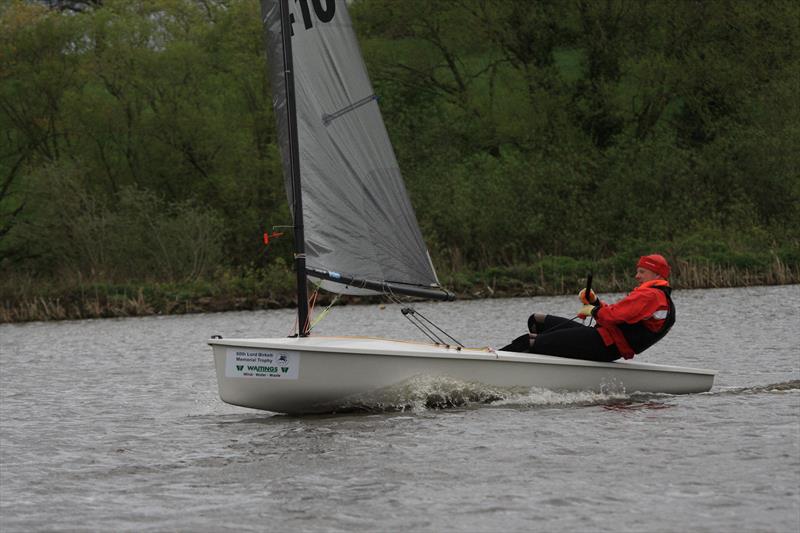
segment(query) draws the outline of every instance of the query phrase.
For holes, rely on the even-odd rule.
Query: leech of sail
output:
[[[328,126],[331,122],[337,118],[370,102],[378,99],[376,95],[373,94],[358,101],[332,114],[322,114],[322,121],[325,126]]]

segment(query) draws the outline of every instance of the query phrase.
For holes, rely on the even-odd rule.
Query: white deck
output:
[[[395,340],[367,337],[339,336],[293,337],[279,338],[215,339],[209,340],[210,345],[236,346],[348,354],[377,354],[407,357],[427,357],[461,359],[494,360],[548,365],[617,368],[623,365],[632,369],[644,369],[653,371],[682,372],[716,375],[716,371],[708,369],[701,369],[622,360],[608,363],[558,357],[538,354],[506,352],[487,347],[475,348],[439,345],[422,342]]]

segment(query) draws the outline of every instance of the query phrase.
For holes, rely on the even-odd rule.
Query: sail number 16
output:
[[[332,20],[335,12],[336,0],[295,0],[295,3],[299,4],[305,29],[308,30],[313,27],[313,23],[311,15],[310,3],[316,17],[321,22],[326,23]],[[292,13],[290,20],[293,25],[295,21],[294,16]]]

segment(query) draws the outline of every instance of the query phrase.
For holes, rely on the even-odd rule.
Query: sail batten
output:
[[[310,274],[325,272],[346,272],[347,278],[361,282],[360,291],[385,292],[387,287],[409,288],[413,291],[431,291],[445,299],[449,293],[441,290],[404,184],[355,35],[345,0],[307,0],[305,10],[297,3],[288,2],[292,24],[291,49],[293,61],[294,100],[296,115],[306,267]],[[274,108],[277,116],[279,142],[290,205],[294,206],[290,172],[291,166],[288,107],[285,100],[286,73],[281,70],[283,46],[281,32],[279,0],[262,0]],[[335,292],[351,292],[354,285],[323,277],[326,289]]]
[[[326,126],[332,121],[348,112],[353,110],[374,100],[377,101],[377,96],[373,94],[362,99],[342,109],[331,114],[323,114],[322,119],[323,124]]]

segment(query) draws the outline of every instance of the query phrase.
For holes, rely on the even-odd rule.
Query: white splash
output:
[[[587,391],[571,392],[522,387],[496,387],[477,382],[466,382],[447,377],[416,376],[398,384],[349,398],[337,405],[335,411],[367,411],[371,412],[406,411],[421,412],[425,410],[476,405],[533,407],[540,406],[578,406],[602,404],[630,399],[623,388],[615,384],[608,384],[599,392]]]

